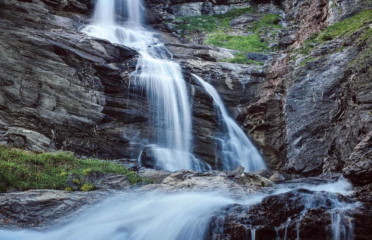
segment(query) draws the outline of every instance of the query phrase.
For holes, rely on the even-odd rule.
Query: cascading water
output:
[[[222,145],[222,158],[223,168],[229,170],[235,169],[240,166],[243,166],[247,172],[254,171],[264,169],[266,168],[264,161],[259,153],[255,147],[248,138],[243,131],[237,124],[229,115],[223,103],[223,102],[215,88],[210,84],[205,81],[197,75],[193,74],[194,78],[202,85],[207,92],[213,99],[215,103],[221,114],[221,120],[227,129],[227,139],[224,139]]]
[[[273,189],[271,193],[255,193],[244,197],[240,199],[236,199],[227,193],[221,192],[189,192],[173,193],[147,192],[127,192],[121,193],[94,206],[80,215],[68,220],[66,225],[55,227],[48,231],[16,231],[0,230],[0,240],[101,240],[105,239],[116,240],[155,240],[159,239],[166,240],[199,240],[208,239],[211,217],[219,214],[220,209],[233,204],[239,204],[248,208],[260,203],[266,197],[303,189],[314,191],[314,194],[300,192],[300,199],[303,203],[304,211],[319,208],[329,209],[329,213],[342,212],[340,220],[332,218],[332,231],[334,240],[352,240],[352,225],[342,219],[347,217],[343,211],[358,207],[359,203],[340,201],[339,194],[350,194],[350,184],[342,179],[337,182],[315,186],[311,185],[282,186],[278,189]],[[256,238],[256,227],[251,227],[250,232],[251,240]],[[223,232],[223,224],[218,227],[217,232]],[[290,219],[287,223],[283,223],[283,227],[288,226]],[[285,234],[283,239],[287,239]],[[210,229],[212,232],[216,229]]]
[[[143,8],[141,0],[124,0],[128,18],[122,27],[113,17],[115,13],[114,1],[98,0],[94,15],[93,24],[86,27],[83,32],[91,36],[108,40],[111,42],[128,46],[137,50],[140,54],[140,58],[137,65],[136,71],[132,73],[132,82],[135,87],[144,89],[148,98],[150,104],[156,111],[156,116],[151,116],[152,124],[157,131],[155,142],[151,145],[151,149],[156,159],[156,168],[165,169],[172,171],[183,169],[188,169],[198,171],[205,171],[210,169],[208,165],[203,163],[191,155],[190,151],[192,139],[191,132],[192,123],[191,118],[191,110],[189,99],[188,90],[183,77],[181,68],[178,63],[174,62],[169,59],[169,53],[162,43],[156,38],[154,33],[145,29],[142,25],[142,14]],[[103,19],[106,17],[110,20]]]
[[[155,37],[154,33],[144,28],[142,24],[142,12],[144,8],[140,0],[123,0],[127,14],[127,21],[121,26],[115,18],[115,1],[98,0],[92,25],[86,27],[83,32],[91,36],[104,39],[136,49],[141,55],[136,70],[132,75],[132,81],[135,87],[143,88],[153,109],[156,109],[156,115],[152,117],[152,125],[157,131],[155,142],[149,146],[156,160],[155,167],[172,171],[183,169],[189,169],[197,171],[205,171],[211,169],[209,165],[201,162],[190,153],[192,139],[191,132],[192,121],[188,90],[183,77],[181,68],[179,64],[170,60],[168,51],[160,41]],[[259,153],[240,128],[228,114],[216,90],[196,76],[196,77],[213,97],[222,115],[222,120],[227,128],[227,138],[222,150],[222,164],[224,170],[233,170],[240,166],[244,166],[246,171],[265,169],[265,164]]]

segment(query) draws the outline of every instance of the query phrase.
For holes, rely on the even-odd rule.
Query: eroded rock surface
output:
[[[12,193],[0,194],[0,227],[10,227],[33,228],[49,226],[56,223],[62,219],[79,212],[87,206],[102,200],[108,194],[101,192],[71,192],[52,190],[31,190],[31,191]]]

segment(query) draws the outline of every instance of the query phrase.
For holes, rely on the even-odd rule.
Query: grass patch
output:
[[[328,27],[320,33],[315,34],[310,38],[304,41],[303,45],[299,50],[300,53],[305,54],[309,54],[314,48],[317,44],[325,42],[336,39],[348,38],[349,37],[356,32],[366,25],[372,23],[372,10],[365,10],[353,16],[343,20]],[[366,30],[367,33],[362,33],[362,37],[366,38],[370,37],[370,30]]]
[[[245,52],[261,52],[265,51],[269,49],[268,44],[262,41],[261,40],[258,34],[253,34],[246,36],[233,36],[225,34],[221,32],[209,34],[205,42],[208,44],[225,48],[232,49]]]
[[[258,21],[253,23],[250,28],[249,26],[248,29],[256,33],[260,33],[264,32],[271,31],[274,29],[280,29],[281,27],[279,24],[281,19],[280,15],[276,14],[266,14]]]
[[[247,31],[252,33],[245,36],[230,35],[225,32],[229,32],[231,28],[230,24],[232,20],[244,14],[253,12],[251,8],[244,8],[242,9],[236,9],[221,15],[208,15],[200,16],[179,18],[174,22],[178,24],[177,28],[183,31],[184,37],[191,36],[195,33],[201,33],[206,35],[204,42],[205,44],[241,51],[241,54],[237,54],[234,58],[225,60],[225,62],[262,65],[262,63],[247,59],[245,53],[250,52],[264,52],[269,50],[269,44],[261,39],[260,34],[275,30],[281,28],[279,24],[280,20],[280,16],[277,14],[267,14],[263,16],[257,21],[251,24],[247,29]]]
[[[131,184],[141,182],[140,177],[134,172],[127,170],[125,167],[105,161],[90,159],[84,160],[76,158],[72,153],[65,152],[49,153],[37,153],[6,147],[0,145],[0,193],[10,189],[22,190],[35,189],[62,189],[70,190],[67,184],[67,180],[70,175],[74,174],[78,176],[83,176],[91,172],[113,173],[127,176]],[[95,187],[85,183],[80,190],[87,191],[93,190]]]
[[[225,29],[230,27],[230,21],[237,17],[247,13],[253,12],[251,8],[243,8],[241,9],[237,9],[229,11],[225,14],[217,15],[208,15],[188,17],[177,18],[176,21],[178,24],[177,28],[181,30],[185,31],[185,33],[190,32],[206,32],[204,33],[212,32],[219,29]]]
[[[368,22],[372,22],[372,10],[366,10],[359,13],[352,17],[346,19],[340,22],[334,24],[325,29],[317,38],[318,40],[323,41],[327,41],[338,38],[345,37],[349,36],[362,27]]]

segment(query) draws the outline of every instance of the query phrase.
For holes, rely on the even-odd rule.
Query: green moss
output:
[[[259,33],[270,31],[273,29],[278,29],[282,27],[279,25],[280,19],[280,15],[276,14],[266,14],[268,15],[264,15],[259,21],[253,23],[248,29],[254,32]]]
[[[229,28],[231,20],[237,17],[246,13],[252,12],[251,8],[244,8],[242,9],[237,9],[229,11],[225,14],[217,15],[208,15],[188,17],[177,18],[175,22],[178,23],[177,28],[186,32],[186,33],[193,32],[212,32],[219,29],[224,29]]]
[[[372,22],[372,10],[365,10],[353,16],[328,27],[320,33],[314,35],[303,43],[301,48],[298,50],[302,54],[309,54],[313,50],[315,46],[321,43],[336,39],[346,39],[351,36],[356,32]],[[362,33],[362,38],[366,39],[367,38],[371,37],[370,29],[365,32],[367,33]]]
[[[208,44],[225,48],[232,49],[245,52],[261,52],[269,49],[268,44],[262,41],[258,35],[259,34],[253,34],[246,36],[233,36],[225,34],[221,32],[210,34],[209,34],[205,42]]]
[[[4,191],[10,189],[22,190],[33,189],[67,189],[67,179],[69,175],[74,174],[78,176],[83,176],[87,174],[87,170],[105,173],[113,173],[127,176],[129,181],[133,184],[141,181],[141,178],[135,173],[126,169],[122,166],[106,161],[91,159],[84,160],[76,158],[72,153],[65,152],[49,153],[37,153],[11,148],[0,145],[0,191]],[[79,179],[75,180],[80,182]]]
[[[80,190],[85,192],[94,190],[95,188],[95,186],[94,185],[89,183],[85,183],[80,189]]]
[[[178,29],[183,30],[187,32],[193,32],[197,31],[204,32],[209,32],[213,31],[217,29],[219,23],[216,17],[209,15],[204,15],[206,16],[189,17],[179,18],[175,21],[180,23],[177,26]]]
[[[211,45],[232,49],[244,52],[262,52],[269,49],[268,45],[269,44],[260,39],[260,34],[268,32],[280,28],[279,22],[281,17],[277,14],[268,14],[263,16],[257,21],[250,25],[247,30],[253,34],[245,36],[238,36],[226,34],[231,30],[230,23],[232,20],[244,14],[253,12],[251,8],[244,8],[242,9],[235,9],[225,14],[212,16],[210,15],[191,17],[185,17],[176,19],[175,23],[178,23],[177,28],[183,31],[185,37],[187,38],[194,33],[201,33],[206,35],[204,43]],[[239,56],[231,60],[232,62],[241,63],[254,63],[250,60]]]
[[[372,21],[372,10],[365,10],[354,16],[346,19],[335,24],[330,26],[318,36],[318,40],[323,41],[328,41],[334,39],[339,38],[350,35],[361,28],[364,25]]]
[[[313,57],[309,57],[307,58],[302,61],[301,61],[299,65],[301,66],[305,66],[306,64],[306,63],[315,61],[317,58]]]
[[[367,78],[371,76],[372,76],[372,70],[371,66],[372,62],[372,30],[370,27],[369,29],[362,34],[361,34],[359,38],[355,41],[358,46],[362,48],[358,55],[358,56],[348,65],[354,69],[352,70],[356,72],[359,74],[359,78],[362,75],[366,75]]]

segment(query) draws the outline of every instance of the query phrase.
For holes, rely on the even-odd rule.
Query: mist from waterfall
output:
[[[241,128],[238,125],[229,115],[227,111],[221,98],[216,90],[212,85],[205,81],[197,75],[193,74],[193,77],[201,84],[208,94],[212,97],[214,101],[216,106],[220,112],[221,120],[220,120],[227,130],[227,132],[225,139],[222,139],[222,159],[223,169],[233,170],[240,166],[243,166],[247,172],[261,170],[267,168],[264,161],[256,148],[248,138]]]

